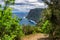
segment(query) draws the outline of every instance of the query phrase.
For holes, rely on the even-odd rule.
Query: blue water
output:
[[[14,14],[20,18],[23,18],[27,16],[28,14],[28,12],[14,12]]]
[[[28,18],[23,18],[26,17],[28,14],[28,12],[13,12],[13,14],[14,14],[23,20],[20,21],[21,26],[22,25],[36,25],[34,23],[28,22],[30,21],[26,19]]]

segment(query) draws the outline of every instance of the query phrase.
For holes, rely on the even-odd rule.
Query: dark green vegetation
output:
[[[37,26],[33,26],[27,25],[29,26],[23,26],[25,25],[21,26],[19,23],[20,19],[15,16],[12,17],[12,8],[9,7],[9,4],[14,4],[14,0],[6,0],[8,1],[4,0],[5,4],[5,5],[2,10],[2,6],[0,4],[0,39],[3,40],[19,40],[17,39],[25,34],[26,35],[27,35],[35,33],[44,33],[49,34],[49,37],[54,38],[60,38],[60,31],[59,33],[60,29],[60,1],[58,0],[50,0],[50,2],[49,2],[46,0],[44,1],[48,6],[49,7],[44,10],[43,11],[41,15],[40,21],[35,25]]]
[[[51,38],[60,38],[60,32],[59,31],[60,31],[60,0],[50,0],[50,2],[48,2],[47,0],[44,0],[44,1],[48,5],[48,8],[47,9],[46,8],[44,13],[44,18],[43,19],[45,20],[45,23],[43,25],[44,28],[46,29],[45,27],[47,27],[49,29],[49,32],[48,33],[49,33],[49,35]],[[45,18],[45,19],[44,18]],[[47,25],[48,24],[48,25]],[[49,28],[48,27],[49,27]]]

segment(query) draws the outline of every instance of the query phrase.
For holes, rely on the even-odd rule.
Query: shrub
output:
[[[15,16],[12,17],[12,9],[8,7],[5,9],[3,10],[0,6],[0,39],[3,40],[14,40],[15,37],[19,35],[21,37],[23,34],[21,25],[19,23],[20,20],[18,20],[20,19]]]
[[[25,35],[27,35],[32,34],[32,33],[34,29],[32,26],[23,26],[23,31]]]
[[[51,9],[47,8],[48,9],[44,9],[41,15],[40,22],[38,22],[36,26],[40,27],[40,32],[49,34],[49,33],[52,29],[52,24],[50,20],[51,16]]]
[[[47,35],[50,31],[51,30],[52,30],[51,26],[52,26],[49,20],[46,20],[44,23],[44,25],[43,23],[41,28],[40,26],[40,31],[43,33],[47,33]]]
[[[28,26],[23,26],[23,31],[25,35],[27,35],[35,33],[40,33],[40,27],[33,26],[27,25]]]

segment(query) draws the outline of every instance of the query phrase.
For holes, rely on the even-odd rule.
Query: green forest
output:
[[[59,39],[60,37],[60,0],[50,0],[50,2],[46,1],[48,0],[43,0],[45,3],[46,4],[48,5],[48,8],[46,8],[42,11],[40,21],[34,26],[26,25],[28,26],[23,25],[21,26],[19,22],[20,20],[21,22],[21,19],[14,15],[12,18],[12,11],[13,9],[9,7],[11,3],[13,6],[15,2],[15,0],[4,0],[5,7],[4,5],[3,9],[1,3],[0,6],[0,40],[21,40],[21,37],[28,35],[37,33],[48,34],[49,36],[48,35],[48,40],[56,40],[56,38]]]

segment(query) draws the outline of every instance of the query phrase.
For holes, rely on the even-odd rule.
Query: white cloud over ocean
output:
[[[20,10],[18,11],[29,11],[30,9],[39,8],[46,8],[47,7],[42,0],[16,0],[15,3],[20,3],[22,5],[18,6],[15,6],[15,8],[18,7],[16,8]],[[19,9],[19,7],[20,7],[20,8]]]
[[[17,3],[24,2],[37,2],[39,0],[16,0],[15,2]]]
[[[15,0],[15,4],[19,4],[17,5],[11,6],[11,7],[16,9],[22,12],[27,11],[31,10],[29,9],[40,8],[45,8],[46,6],[42,0]],[[5,4],[1,1],[3,0],[0,0],[0,4]]]

